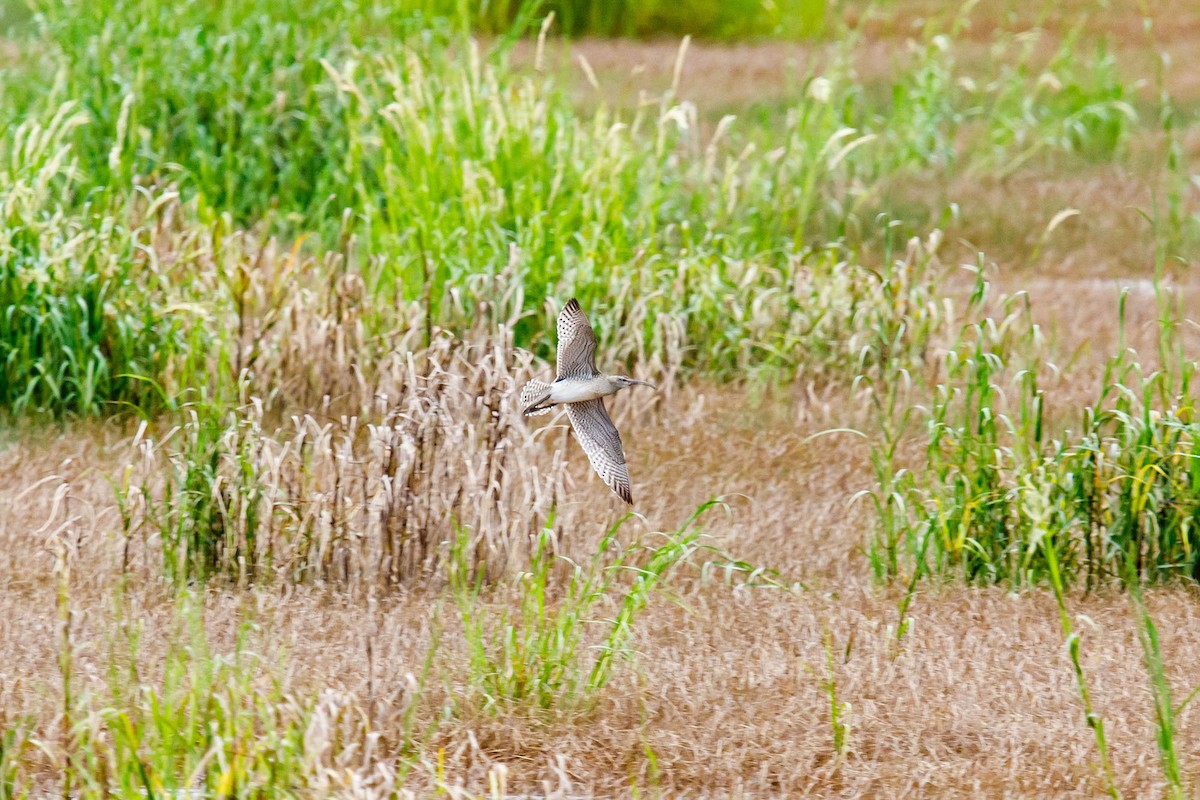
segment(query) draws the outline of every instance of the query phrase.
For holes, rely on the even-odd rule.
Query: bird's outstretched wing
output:
[[[557,325],[558,344],[557,355],[557,377],[592,377],[599,374],[595,364],[596,339],[595,334],[586,316],[576,299],[572,298],[564,307],[558,318]]]
[[[630,480],[619,433],[606,411],[602,399],[596,399],[567,404],[566,409],[577,438],[595,471],[607,485],[627,503],[632,504]]]

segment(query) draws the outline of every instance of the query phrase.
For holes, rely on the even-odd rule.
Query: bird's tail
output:
[[[551,390],[550,384],[537,379],[532,379],[524,387],[521,394],[521,406],[525,416],[532,416],[547,413],[552,410],[552,405],[549,401]]]

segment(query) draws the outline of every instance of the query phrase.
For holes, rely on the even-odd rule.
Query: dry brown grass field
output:
[[[550,366],[513,350],[505,302],[439,355],[395,353],[385,367],[348,366],[370,347],[369,321],[343,309],[369,292],[348,276],[287,297],[271,277],[253,278],[263,331],[246,356],[289,394],[249,422],[284,432],[243,442],[281,520],[313,492],[312,529],[332,530],[331,540],[273,562],[315,565],[305,578],[232,570],[206,583],[168,581],[164,493],[186,415],[6,419],[0,441],[0,730],[21,732],[0,747],[0,797],[56,795],[69,771],[81,796],[108,780],[96,754],[121,751],[121,685],[253,710],[213,712],[208,741],[233,741],[191,772],[217,771],[213,783],[270,761],[266,745],[301,754],[304,797],[1103,797],[1109,784],[1083,707],[1054,592],[1046,584],[967,583],[951,571],[914,581],[912,562],[881,582],[867,553],[879,520],[868,496],[881,485],[871,459],[879,399],[898,373],[859,383],[804,365],[783,379],[709,377],[606,328],[616,356],[667,385],[658,395],[623,393],[609,403],[625,442],[637,502],[614,536],[620,547],[662,542],[710,498],[720,499],[698,519],[701,548],[670,568],[645,601],[612,679],[585,702],[493,704],[480,700],[470,624],[520,626],[519,579],[543,524],[554,539],[549,603],[564,603],[570,561],[586,565],[606,531],[628,513],[591,472],[561,413],[523,421],[514,405],[521,380]],[[972,277],[956,265],[983,262],[991,293],[976,313],[1001,318],[1000,298],[1023,294],[1045,339],[1043,392],[1064,421],[1099,393],[1108,359],[1124,344],[1153,360],[1162,310],[1156,286],[1180,296],[1180,348],[1195,358],[1195,237],[1169,259],[1143,211],[1166,202],[1172,176],[1161,165],[1165,134],[1146,109],[1114,159],[1070,159],[1033,154],[1021,165],[983,161],[885,174],[857,195],[859,220],[885,210],[918,231],[942,230],[937,295],[966,320]],[[1068,586],[1065,600],[1095,716],[1102,717],[1115,790],[1125,797],[1169,797],[1138,613],[1121,582]],[[1081,38],[1107,36],[1133,103],[1150,107],[1165,90],[1181,115],[1173,141],[1185,163],[1200,164],[1200,12],[1181,4],[1115,2],[1090,11]],[[835,44],[691,43],[674,94],[695,104],[704,142],[727,113],[761,121],[756,134],[768,143],[809,88],[800,77],[835,58]],[[565,75],[572,108],[621,112],[670,90],[679,43],[587,40],[550,46],[549,61]],[[416,446],[406,514],[422,515],[422,563],[396,581],[388,578],[381,506],[380,433],[384,423],[438,431]],[[1200,589],[1187,577],[1144,588],[1170,695],[1178,705],[1200,684]],[[922,20],[944,6],[931,0],[851,21],[859,33],[847,74],[865,91],[887,93],[896,66],[918,50]],[[952,41],[956,76],[987,83],[998,41],[1035,23],[982,5]],[[185,206],[159,224],[144,246],[164,263],[185,263],[217,238],[215,223],[190,227]],[[243,248],[194,262],[301,277],[329,262],[284,245],[256,258],[254,229]],[[449,564],[455,522],[503,533],[466,556],[482,567],[469,616]],[[1200,703],[1184,703],[1172,721],[1185,796],[1200,792]],[[628,585],[623,582],[589,608],[578,647],[586,659],[600,646]],[[1048,64],[1077,16],[1074,1],[1041,18],[1030,64]],[[923,424],[914,422],[900,438],[896,463],[917,469],[926,453]],[[845,233],[863,264],[889,258],[880,240],[853,227]],[[534,74],[535,42],[516,44],[514,73]],[[1184,216],[1200,216],[1200,181],[1179,189]],[[936,357],[952,347],[945,332],[929,344],[928,380],[940,380]],[[970,119],[952,134],[961,148],[988,131]],[[900,405],[928,406],[928,391],[914,384]],[[272,796],[230,783],[211,796]],[[395,415],[368,415],[390,386]],[[1172,56],[1163,85],[1152,85],[1160,53]],[[402,341],[418,342],[425,322],[415,313]],[[482,427],[458,422],[483,410],[499,421]],[[150,780],[116,796],[168,790]],[[612,301],[638,322],[635,298]],[[345,402],[319,399],[334,384]],[[480,460],[490,445],[508,461]]]
[[[630,534],[670,529],[711,495],[724,495],[729,509],[714,513],[704,529],[724,550],[779,571],[785,588],[745,588],[684,571],[672,581],[673,603],[658,601],[638,623],[636,668],[621,676],[586,718],[472,714],[441,725],[428,744],[455,785],[486,796],[489,772],[504,767],[511,792],[567,797],[625,796],[631,785],[657,786],[664,796],[763,797],[807,796],[1090,797],[1099,793],[1094,745],[1076,696],[1052,597],[1047,591],[934,585],[921,587],[911,611],[914,626],[899,646],[895,640],[899,592],[873,583],[861,552],[870,512],[852,496],[872,483],[864,446],[852,435],[807,438],[827,428],[857,423],[847,397],[790,390],[748,409],[745,394],[722,386],[685,389],[650,414],[619,414],[640,499]],[[4,603],[0,639],[4,659],[3,706],[9,716],[32,714],[52,732],[61,704],[55,688],[59,647],[53,558],[45,534],[60,523],[70,551],[76,691],[103,695],[117,622],[113,610],[124,546],[107,476],[119,475],[129,455],[118,432],[82,425],[22,438],[3,452],[3,487],[10,510],[2,522]],[[240,623],[253,620],[248,649],[268,664],[283,663],[284,692],[331,692],[332,714],[368,715],[381,738],[401,737],[405,693],[427,659],[432,625],[440,626],[437,658],[446,675],[421,713],[435,716],[456,692],[455,665],[466,657],[452,617],[437,591],[359,592],[317,587],[258,590],[221,587],[202,595],[209,642],[214,652],[232,651]],[[1162,792],[1145,671],[1128,602],[1117,588],[1072,598],[1097,709],[1106,721],[1120,788],[1131,797]],[[1192,586],[1151,591],[1149,598],[1177,698],[1200,682],[1200,593]],[[123,592],[141,623],[141,668],[151,672],[176,628],[171,597],[151,569],[133,569]],[[605,525],[622,512],[574,456],[570,504],[586,508],[563,546],[584,554]],[[1191,707],[1179,716],[1178,740],[1190,776],[1200,771],[1200,726]],[[833,749],[825,682],[834,679],[850,731],[844,753]],[[369,790],[331,771],[328,785],[334,794],[356,795]],[[370,754],[354,754],[346,765],[362,769]],[[420,795],[432,790],[428,773],[413,787]],[[56,510],[53,496],[62,485],[69,489]],[[52,765],[53,737],[42,763]]]

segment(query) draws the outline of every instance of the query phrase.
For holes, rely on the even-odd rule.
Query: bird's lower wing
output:
[[[601,398],[586,401],[567,404],[567,413],[577,437],[594,470],[608,486],[626,502],[632,504],[630,480],[619,433],[607,413]]]

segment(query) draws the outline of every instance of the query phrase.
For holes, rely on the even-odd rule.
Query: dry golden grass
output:
[[[679,392],[656,413],[620,414],[644,520],[630,529],[670,529],[710,494],[727,493],[730,513],[710,513],[705,531],[731,554],[780,571],[783,582],[803,581],[803,589],[737,588],[685,569],[671,583],[679,604],[659,602],[638,622],[636,669],[621,674],[587,718],[467,713],[442,724],[428,746],[443,749],[448,779],[478,793],[486,792],[489,768],[504,763],[510,792],[552,790],[563,796],[622,796],[657,783],[668,796],[995,796],[1093,797],[1101,786],[1094,743],[1084,723],[1050,594],[925,585],[912,608],[914,624],[900,646],[895,641],[898,591],[873,586],[859,548],[870,521],[865,506],[849,499],[870,482],[862,440],[846,434],[807,439],[819,429],[862,421],[846,397],[770,397],[754,409],[734,390],[702,387]],[[78,516],[63,532],[72,552],[76,692],[103,696],[122,546],[106,474],[116,474],[129,452],[120,431],[75,427],[24,436],[0,455],[0,478],[6,511],[1,522],[0,705],[9,720],[29,715],[53,739],[58,701],[55,590],[45,522]],[[462,690],[457,666],[465,658],[461,633],[437,591],[359,592],[282,585],[256,590],[213,588],[205,596],[205,618],[213,651],[229,652],[242,621],[257,622],[249,649],[283,667],[288,691],[335,691],[336,701],[367,710],[381,736],[398,736],[409,673],[420,673],[435,625],[442,627],[437,662],[444,677],[427,688],[426,717]],[[1127,598],[1114,591],[1070,600],[1083,640],[1084,665],[1109,733],[1119,786],[1131,796],[1151,796],[1160,788],[1150,698]],[[1200,680],[1200,594],[1177,587],[1149,594],[1173,688],[1180,699]],[[173,604],[156,571],[136,561],[127,596],[145,626],[139,656],[151,676],[174,628]],[[615,509],[575,448],[568,446],[573,503],[593,506],[573,523],[567,550],[585,554]],[[835,753],[826,694],[826,636],[832,652],[838,702],[848,703],[849,749]],[[1193,706],[1178,717],[1179,752],[1200,753],[1200,726]],[[53,514],[55,490],[66,481],[68,506]],[[429,787],[430,775],[416,774],[409,788]],[[1183,766],[1193,776],[1200,764],[1193,754]],[[647,747],[658,763],[651,775]]]

